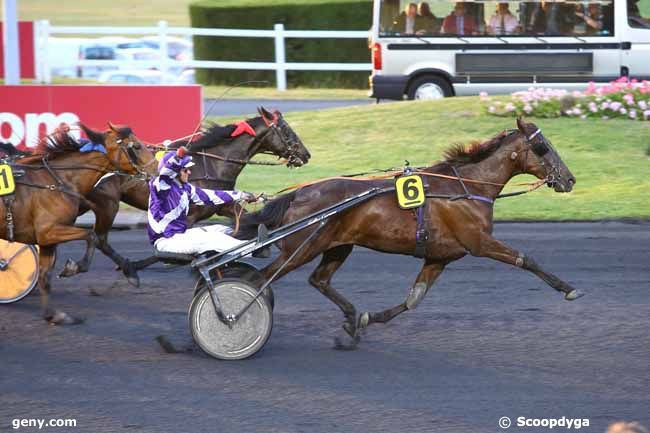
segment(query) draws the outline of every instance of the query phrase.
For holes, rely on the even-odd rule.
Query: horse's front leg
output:
[[[49,300],[50,295],[52,271],[55,263],[55,259],[56,245],[51,245],[45,246],[41,245],[39,249],[39,277],[38,281],[42,312],[43,318],[52,324],[59,325],[63,325],[78,324],[83,322],[83,320],[72,316],[60,310],[55,310],[50,307]]]
[[[113,225],[116,216],[119,210],[119,197],[106,196],[101,205],[94,210],[96,216],[96,220],[94,230],[97,236],[97,248],[110,258],[124,274],[131,285],[139,288],[139,277],[135,265],[128,259],[122,256],[115,251],[108,242],[108,235]]]
[[[473,256],[486,257],[528,270],[536,275],[550,286],[556,290],[563,293],[566,300],[574,300],[584,295],[584,294],[560,279],[556,276],[541,269],[532,257],[526,255],[493,238],[490,234],[481,233],[479,240],[468,245],[468,249]]]
[[[402,303],[394,307],[379,312],[371,313],[366,312],[361,315],[360,325],[364,327],[374,323],[386,323],[405,311],[415,309],[438,277],[443,272],[446,263],[432,262],[425,261],[423,266],[408,294],[407,299]]]
[[[81,260],[77,262],[71,259],[68,259],[63,269],[59,275],[60,278],[71,276],[88,271],[95,249],[95,245],[97,241],[97,236],[85,238],[87,244],[85,253]],[[98,214],[98,210],[102,207],[95,204],[96,203],[87,199],[81,199],[79,205],[79,211],[78,216],[90,210],[97,216]]]
[[[86,252],[80,261],[76,263],[73,259],[68,259],[59,275],[60,278],[73,276],[77,274],[87,272],[94,256],[95,249],[95,245],[97,241],[97,237],[93,231],[78,229],[83,231],[85,234],[82,239],[86,241]]]

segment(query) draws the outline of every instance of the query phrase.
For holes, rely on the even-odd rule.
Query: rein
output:
[[[60,165],[52,166],[48,161],[48,153],[41,158],[41,165],[37,166],[29,164],[13,163],[12,165],[23,169],[34,170],[38,170],[45,169],[56,183],[44,185],[29,182],[19,179],[14,180],[16,183],[30,187],[61,192],[76,198],[88,205],[91,204],[85,197],[70,187],[60,178],[56,172],[58,170],[89,170],[99,172],[103,174],[111,173],[127,177],[134,177],[134,175],[122,171],[118,161],[111,159],[108,154],[103,153],[104,157],[109,161],[113,169],[95,165]],[[133,142],[131,141],[125,146],[121,145],[125,139],[119,138],[116,142],[120,154],[124,154],[132,167],[138,172],[137,176],[143,176],[146,180],[151,177],[144,169],[155,162],[157,161],[153,159],[143,165],[139,164],[137,156],[133,154]],[[51,136],[47,136],[47,140],[53,140]]]
[[[362,181],[381,180],[396,177],[405,173],[405,170],[390,169],[377,169],[366,172],[347,175],[329,177],[293,185],[285,188],[277,192],[276,195],[289,191],[331,180],[347,180]],[[448,198],[453,200],[462,199],[470,199],[493,202],[485,197],[470,194],[464,183],[481,184],[502,187],[507,184],[465,178],[461,177],[454,166],[451,166],[455,176],[446,175],[437,173],[431,173],[424,171],[419,167],[415,170],[409,170],[410,174],[414,174],[445,179],[458,181],[464,189],[465,194],[458,196],[451,196],[431,194],[427,194],[426,197],[437,198]],[[527,188],[523,190],[496,195],[496,199],[517,196],[534,191],[546,183],[551,182],[560,177],[557,167],[552,166],[551,171],[545,178],[530,182],[515,183],[514,186],[526,186]],[[526,148],[526,162],[528,151],[532,148],[533,152],[538,158],[543,167],[545,164],[532,141],[536,137],[542,134],[539,128],[529,136],[524,135],[524,137],[531,146]],[[357,177],[376,172],[386,172],[387,174],[379,176]],[[548,141],[542,136],[544,146],[552,147]]]
[[[249,158],[244,160],[242,159],[230,158],[204,152],[187,150],[189,155],[196,155],[219,160],[223,162],[244,165],[250,164],[252,165],[275,166],[286,165],[289,160],[283,159],[278,162],[254,161]],[[162,143],[156,144],[148,144],[147,147],[159,150],[169,150],[169,148]],[[259,140],[256,136],[255,140],[261,144],[262,141],[270,131],[269,128]],[[195,134],[191,134],[173,141],[179,141],[189,137],[195,136]],[[264,154],[273,154],[269,152],[260,152]],[[191,143],[189,142],[189,147],[191,150]],[[255,148],[259,147],[259,143]]]
[[[363,181],[382,180],[396,177],[404,173],[402,170],[396,170],[380,176],[356,177],[356,175],[346,175],[329,177],[292,185],[276,192],[276,195],[282,193],[300,188],[317,184],[331,180],[342,180]],[[435,173],[430,173],[420,170],[416,170],[411,173],[414,174],[451,180],[455,180],[468,183],[489,185],[494,186],[504,186],[507,184],[463,178],[459,176],[453,176]],[[535,186],[532,190],[520,191],[516,193],[511,193],[500,195],[496,198],[503,196],[518,195],[531,191],[544,184],[547,180],[543,179],[538,181],[517,183],[513,185],[520,186]]]

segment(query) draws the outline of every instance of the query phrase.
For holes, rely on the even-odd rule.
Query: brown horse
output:
[[[570,192],[576,180],[558,154],[534,124],[517,120],[518,130],[501,133],[489,141],[467,147],[457,146],[446,152],[446,160],[422,171],[421,175],[429,195],[446,196],[451,198],[427,198],[423,214],[429,234],[423,254],[424,264],[406,300],[397,306],[379,312],[358,314],[354,305],[330,285],[332,277],[356,245],[388,253],[414,255],[418,225],[413,211],[400,209],[393,194],[385,193],[342,213],[330,217],[320,233],[279,273],[278,278],[322,254],[321,262],[310,276],[309,282],[342,310],[345,318],[343,327],[356,344],[361,329],[373,323],[385,323],[406,310],[415,308],[447,264],[468,254],[489,258],[528,270],[565,295],[565,299],[572,301],[582,294],[555,276],[546,272],[530,257],[493,238],[493,202],[509,179],[525,172],[544,180],[558,192]],[[391,186],[392,180],[355,181],[351,180],[330,180],[302,188],[268,203],[261,211],[244,216],[242,228],[248,231],[263,223],[273,228],[289,223],[350,196],[377,187],[382,188]],[[314,231],[313,227],[292,235],[279,243],[281,255],[262,271],[267,278],[273,275],[308,235]],[[444,179],[435,175],[449,176]]]
[[[79,263],[71,262],[65,267],[68,275],[87,271],[92,258],[95,236],[93,231],[74,227],[80,203],[86,202],[85,198],[102,175],[111,172],[130,174],[141,172],[155,173],[156,162],[153,155],[137,138],[128,127],[115,127],[109,124],[110,128],[104,134],[79,125],[93,143],[103,144],[106,154],[99,151],[79,152],[80,144],[66,134],[57,134],[53,136],[43,154],[37,154],[20,159],[11,164],[16,175],[16,188],[11,209],[13,217],[13,237],[7,220],[8,208],[4,201],[0,205],[0,238],[17,241],[22,243],[39,245],[39,286],[44,319],[54,324],[72,324],[82,322],[60,310],[51,309],[49,299],[51,272],[54,265],[56,246],[60,243],[75,240],[85,240],[91,253]]]
[[[259,116],[246,121],[255,132],[255,136],[246,133],[231,137],[237,125],[213,125],[203,130],[198,139],[192,142],[189,148],[192,152],[205,152],[218,158],[212,158],[204,155],[194,156],[196,165],[192,170],[191,182],[199,187],[230,190],[234,189],[237,177],[252,157],[261,153],[268,153],[287,160],[287,167],[298,167],[308,162],[311,155],[298,136],[278,111],[270,112],[262,107],[258,107]],[[149,189],[147,180],[136,177],[112,176],[102,180],[87,197],[93,203],[101,205],[96,213],[96,223],[94,229],[98,239],[97,247],[120,267],[131,284],[138,286],[140,282],[136,271],[156,262],[157,258],[153,257],[136,262],[131,262],[120,255],[108,244],[108,234],[118,211],[120,200],[144,212],[148,209]],[[215,207],[211,206],[193,206],[188,216],[189,226],[216,213],[228,216],[233,216],[232,206]],[[180,140],[171,144],[169,148],[174,149],[188,142]],[[90,208],[82,206],[79,214],[85,213]]]

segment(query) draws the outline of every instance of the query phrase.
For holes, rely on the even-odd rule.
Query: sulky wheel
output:
[[[238,278],[243,279],[251,283],[254,287],[259,288],[265,281],[263,274],[253,266],[245,262],[235,261],[211,272],[211,277],[215,280],[226,278]],[[274,294],[271,285],[268,285],[265,289],[263,294],[267,299],[272,309],[274,309]],[[195,287],[194,294],[196,295],[203,287],[203,280],[199,279]]]
[[[12,303],[18,301],[30,293],[38,281],[39,269],[38,253],[36,247],[15,242],[11,243],[0,239],[0,304],[7,303]]]
[[[260,296],[240,318],[230,326],[220,321],[216,313],[208,288],[204,283],[202,288],[195,296],[191,304],[189,313],[190,329],[193,339],[201,349],[209,355],[221,360],[236,360],[248,358],[258,352],[264,345],[270,336],[273,323],[272,310],[265,296]],[[245,280],[237,278],[229,278],[215,281],[215,289],[222,306],[224,315],[237,314],[253,299],[257,291],[253,285]]]

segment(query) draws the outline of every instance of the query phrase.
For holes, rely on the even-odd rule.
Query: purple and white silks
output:
[[[238,200],[241,196],[241,192],[202,189],[188,183],[182,184],[172,177],[161,174],[149,183],[150,193],[148,215],[148,234],[152,245],[160,238],[169,238],[179,233],[184,233],[187,229],[187,219],[190,203],[198,205],[219,205]]]

